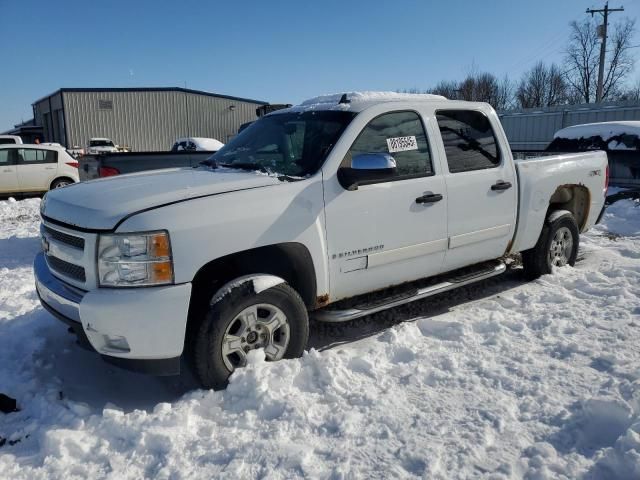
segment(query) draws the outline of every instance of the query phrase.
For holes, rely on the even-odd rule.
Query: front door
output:
[[[0,150],[0,193],[7,193],[19,191],[18,183],[17,170],[15,163],[14,156],[15,149],[5,148]]]
[[[388,153],[396,160],[397,170],[393,176],[377,183],[368,183],[350,191],[344,188],[336,174],[325,179],[325,206],[332,300],[348,297],[436,274],[441,270],[447,244],[446,220],[447,216],[447,195],[440,167],[434,159],[422,116],[414,111],[396,111],[375,116],[364,111],[356,120],[364,126],[354,139],[339,168],[350,167],[352,158],[360,154],[373,153]]]
[[[38,149],[22,148],[17,150],[18,154],[18,163],[17,167],[18,179],[22,191],[48,191],[51,183],[54,179],[57,171],[57,152],[52,150]]]
[[[449,243],[444,266],[445,271],[500,257],[504,254],[515,230],[517,203],[517,188],[513,163],[510,157],[510,152],[502,151],[489,117],[479,110],[436,110],[436,118],[442,142],[440,146],[446,160],[447,173],[445,174],[448,196],[448,229]],[[507,142],[502,134],[502,145]]]

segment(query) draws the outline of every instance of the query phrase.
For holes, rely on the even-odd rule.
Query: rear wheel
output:
[[[208,310],[201,322],[193,340],[193,361],[196,375],[204,387],[217,389],[225,387],[229,377],[235,369],[245,367],[247,360],[247,355],[251,350],[264,349],[267,361],[276,361],[285,358],[294,358],[302,355],[308,339],[308,314],[304,303],[298,293],[285,283],[277,285],[259,293],[255,293],[252,281],[238,286],[220,300],[209,306]]]
[[[74,183],[72,179],[66,178],[60,178],[53,181],[50,188],[51,190],[63,187]]]
[[[573,216],[568,213],[550,222],[545,222],[541,234],[535,247],[522,253],[525,276],[530,279],[534,279],[546,274],[552,273],[554,267],[573,266],[576,260],[579,243],[579,233],[577,224]]]

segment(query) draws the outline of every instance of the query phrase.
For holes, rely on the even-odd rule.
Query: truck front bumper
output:
[[[102,288],[87,292],[68,285],[50,273],[44,254],[40,253],[35,257],[34,266],[36,289],[43,307],[70,327],[77,336],[80,344],[96,351],[108,362],[129,370],[156,375],[175,375],[180,373],[180,358],[183,350],[191,288],[190,283],[160,287],[148,287],[121,289],[110,289]]]

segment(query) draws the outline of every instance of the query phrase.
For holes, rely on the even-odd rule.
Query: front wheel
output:
[[[528,279],[534,279],[546,274],[552,273],[554,267],[573,266],[576,261],[579,243],[579,233],[575,218],[568,213],[544,225],[536,246],[532,249],[522,252],[522,256],[525,275]]]
[[[229,377],[233,371],[246,365],[247,355],[251,350],[262,348],[268,361],[275,361],[285,358],[294,358],[302,355],[308,339],[308,315],[304,302],[295,290],[285,283],[280,284],[256,294],[251,281],[237,286],[220,300],[210,305],[197,331],[193,345],[193,353],[195,372],[203,387],[219,389],[226,386]]]

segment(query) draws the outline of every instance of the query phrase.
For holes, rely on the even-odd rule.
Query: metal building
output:
[[[526,109],[514,111],[499,112],[499,116],[512,149],[517,150],[539,151],[545,149],[553,139],[554,133],[563,128],[574,125],[598,122],[628,120],[640,120],[640,104],[636,102],[612,102],[608,103],[569,105],[541,108]]]
[[[61,143],[69,148],[86,146],[90,137],[108,137],[118,145],[130,147],[134,151],[165,151],[170,149],[177,137],[204,137],[215,138],[225,143],[236,134],[240,125],[256,119],[256,109],[267,102],[175,87],[177,88],[63,88],[33,103],[35,125],[43,127],[43,141]]]

